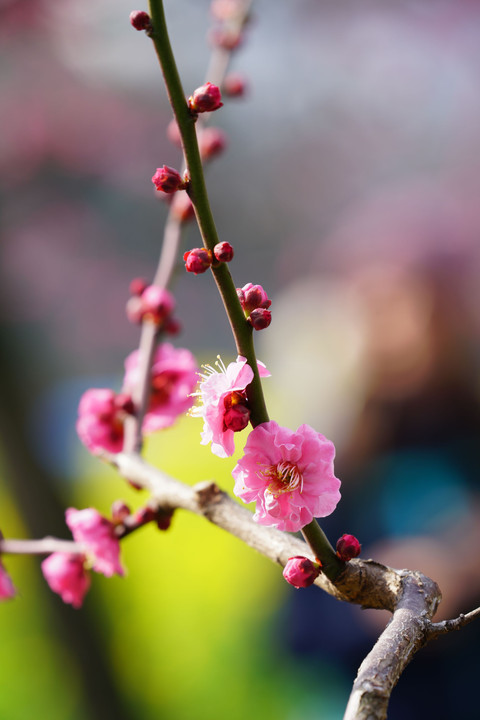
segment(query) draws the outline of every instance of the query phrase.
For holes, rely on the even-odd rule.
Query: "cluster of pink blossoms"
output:
[[[122,452],[124,437],[124,424],[126,416],[135,412],[131,396],[139,377],[138,358],[138,351],[133,351],[124,362],[126,371],[121,394],[117,395],[112,390],[104,388],[87,390],[80,400],[77,431],[81,440],[92,453],[98,453],[104,450],[114,453]],[[152,388],[148,410],[143,421],[142,428],[144,432],[149,433],[171,426],[179,415],[186,412],[191,407],[193,400],[191,395],[197,383],[197,365],[194,357],[188,349],[174,348],[170,343],[163,343],[157,347],[151,371],[151,382]]]
[[[47,557],[42,563],[42,571],[52,591],[60,595],[64,602],[76,608],[81,607],[84,597],[90,586],[89,565],[97,572],[109,577],[114,574],[123,575],[124,571],[120,563],[120,549],[119,542],[115,534],[115,525],[91,507],[80,511],[70,507],[66,512],[66,522],[72,533],[75,542],[83,545],[85,549],[85,554],[75,554],[56,552]]]
[[[216,455],[223,458],[233,455],[234,449],[234,433],[244,429],[248,424],[250,416],[245,389],[252,382],[254,375],[253,371],[244,357],[238,356],[236,361],[231,363],[226,368],[221,359],[216,363],[219,371],[210,366],[203,366],[206,372],[202,374],[198,394],[201,401],[200,405],[192,409],[191,415],[204,418],[204,425],[201,443],[205,445],[211,443],[212,452]],[[266,377],[271,374],[262,363],[257,362],[260,377]]]

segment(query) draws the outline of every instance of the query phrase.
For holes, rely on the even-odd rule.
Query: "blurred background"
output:
[[[237,252],[231,268],[236,284],[262,283],[272,299],[273,325],[256,336],[258,353],[273,374],[265,383],[271,417],[293,429],[305,421],[336,442],[343,498],[335,514],[321,523],[333,542],[345,531],[358,536],[364,554],[398,567],[419,568],[439,582],[445,596],[439,617],[451,617],[480,603],[478,479],[480,278],[480,5],[473,0],[345,0],[338,4],[326,0],[258,1],[243,44],[235,55],[233,69],[246,74],[250,92],[225,104],[215,121],[229,136],[229,150],[208,169],[208,186],[221,239],[230,241]],[[138,344],[139,330],[127,322],[124,309],[132,277],[153,278],[167,209],[153,193],[150,179],[157,166],[182,162],[164,133],[171,116],[151,43],[128,24],[132,6],[123,0],[0,0],[0,324],[2,351],[0,358],[0,526],[6,537],[66,536],[64,508],[94,506],[105,514],[119,496],[136,508],[143,499],[82,448],[74,428],[79,397],[87,387],[121,387],[124,357]],[[113,718],[120,720],[253,718],[340,720],[357,667],[389,617],[340,604],[313,588],[297,591],[285,584],[278,569],[218,529],[180,513],[166,534],[147,527],[122,543],[127,578],[95,577],[82,611],[71,610],[47,589],[36,558],[4,558],[20,596],[0,607],[0,718],[7,720]],[[476,699],[478,628],[471,626],[422,650],[392,695],[390,718],[478,719]],[[180,269],[174,286],[183,332],[174,343],[192,349],[200,363],[234,359],[235,349],[216,291],[208,276],[190,277]],[[220,460],[199,444],[200,420],[187,418],[147,442],[147,458],[188,483],[213,477],[229,492],[234,459]],[[202,83],[209,56],[206,34],[211,23],[208,0],[165,0],[166,14],[186,94]],[[194,227],[187,229],[186,248],[199,245]]]

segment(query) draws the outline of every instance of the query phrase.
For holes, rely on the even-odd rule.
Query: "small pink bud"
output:
[[[248,426],[250,419],[250,410],[244,405],[235,405],[225,411],[223,419],[224,427],[224,431],[228,429],[237,432],[241,431]]]
[[[239,391],[231,391],[224,396],[223,402],[224,406],[223,425],[223,431],[230,430],[237,432],[241,431],[248,425],[250,418],[250,411],[247,405],[246,393]]]
[[[214,127],[206,127],[199,134],[199,148],[201,157],[203,161],[210,160],[220,154],[225,150],[227,143],[226,135],[220,128]]]
[[[203,273],[211,267],[212,261],[212,255],[211,251],[204,248],[195,248],[190,251],[187,251],[184,255],[184,260],[186,264],[186,268],[187,272],[192,272],[195,274],[199,274]]]
[[[244,95],[246,91],[246,83],[245,79],[241,74],[237,73],[230,73],[224,79],[222,88],[225,95],[229,97],[239,97]]]
[[[140,508],[134,513],[133,518],[133,523],[135,527],[139,527],[144,525],[156,519],[156,511],[151,508],[146,506]]]
[[[287,582],[297,588],[303,587],[307,587],[313,584],[315,580],[321,572],[321,570],[318,564],[305,557],[300,556],[296,556],[289,559],[284,568],[283,575]]]
[[[237,293],[243,309],[247,315],[253,310],[257,308],[261,308],[268,309],[271,305],[271,303],[266,292],[261,285],[254,285],[251,283],[247,283],[241,290],[237,289]]]
[[[171,211],[176,218],[182,222],[186,222],[194,217],[195,214],[193,205],[187,193],[178,193],[174,195],[171,207]]]
[[[178,171],[168,166],[164,165],[162,168],[158,168],[152,178],[152,180],[157,190],[167,193],[173,193],[185,187],[185,183]]]
[[[247,319],[250,325],[256,330],[261,330],[266,328],[270,325],[271,321],[271,313],[269,310],[262,308],[257,308],[252,311]]]
[[[243,40],[243,35],[237,30],[224,27],[217,27],[211,29],[208,35],[208,39],[211,45],[215,47],[219,47],[226,50],[231,51],[239,47]]]
[[[356,537],[350,534],[343,534],[337,542],[336,547],[337,556],[343,561],[346,562],[360,555],[361,549],[361,545]]]
[[[154,285],[150,285],[143,291],[141,298],[143,309],[143,319],[147,318],[160,325],[173,311],[175,306],[175,301],[171,293],[164,288]]]
[[[215,85],[209,82],[208,82],[195,90],[188,100],[188,103],[190,110],[196,113],[211,112],[218,109],[223,106],[220,89]]]
[[[113,502],[111,509],[112,521],[114,524],[118,524],[123,523],[125,519],[129,517],[131,512],[129,506],[122,500],[118,499]]]
[[[132,296],[140,296],[148,285],[148,282],[143,278],[134,278],[130,283],[129,289]]]
[[[143,11],[132,11],[129,17],[131,25],[138,31],[151,29],[151,19],[147,12]]]
[[[215,257],[218,262],[229,262],[233,259],[234,253],[233,247],[227,242],[221,242],[214,246],[213,252]]]

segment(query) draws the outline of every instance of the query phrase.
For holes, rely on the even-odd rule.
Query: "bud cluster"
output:
[[[155,285],[148,285],[142,278],[136,278],[131,282],[130,287],[131,296],[127,303],[126,310],[128,319],[134,323],[140,323],[146,320],[154,323],[170,334],[176,334],[179,329],[178,323],[171,317],[175,306],[175,301],[171,293],[167,290]]]
[[[248,322],[256,330],[264,329],[270,325],[271,321],[271,313],[269,309],[271,302],[266,292],[261,285],[255,285],[248,283],[242,288],[237,288],[237,293],[239,300]]]

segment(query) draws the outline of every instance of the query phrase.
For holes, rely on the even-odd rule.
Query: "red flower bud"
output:
[[[147,12],[143,11],[132,11],[129,17],[131,25],[138,31],[151,29],[151,19]]]
[[[303,587],[307,587],[313,584],[315,580],[321,572],[321,570],[318,564],[305,557],[300,556],[296,556],[289,559],[285,566],[283,573],[284,578],[292,585],[297,588]]]
[[[214,246],[213,252],[215,257],[218,262],[229,262],[233,259],[234,253],[233,247],[227,242],[221,242]]]
[[[206,84],[196,89],[192,95],[188,98],[188,103],[190,110],[196,113],[211,112],[218,109],[223,106],[221,99],[221,93],[219,88],[208,81]]]
[[[223,87],[222,87],[224,94],[230,97],[239,97],[244,95],[246,90],[246,82],[244,78],[241,74],[235,73],[229,73],[225,78],[223,82]]]
[[[211,29],[208,35],[209,42],[212,46],[221,48],[230,51],[238,48],[243,40],[243,35],[237,30],[224,27],[217,27]]]
[[[257,308],[252,311],[247,319],[250,325],[256,330],[261,330],[266,328],[270,325],[271,321],[271,313],[269,310],[262,308]]]
[[[214,127],[207,127],[200,132],[198,140],[200,153],[202,160],[210,160],[223,152],[227,144],[226,135],[220,128]]]
[[[186,268],[187,272],[192,272],[195,274],[199,274],[203,273],[211,267],[212,261],[212,255],[211,251],[204,248],[195,248],[190,251],[187,251],[184,255],[184,260],[186,264]]]
[[[173,516],[173,511],[169,511],[161,509],[157,513],[156,517],[157,525],[158,529],[164,531],[170,527]]]
[[[251,283],[247,283],[241,290],[237,288],[237,294],[244,310],[247,315],[253,310],[257,308],[261,308],[268,309],[271,305],[271,303],[266,292],[261,285],[254,285]]]
[[[361,545],[356,537],[350,534],[343,534],[337,542],[336,547],[337,556],[343,561],[346,562],[358,556],[361,551]]]
[[[131,282],[129,288],[131,295],[136,296],[140,296],[148,285],[147,281],[143,278],[134,278]]]
[[[162,168],[158,168],[152,178],[152,180],[157,190],[167,193],[172,193],[185,188],[185,183],[178,171],[168,166],[164,165]]]
[[[224,396],[224,406],[225,410],[223,418],[224,431],[228,429],[238,432],[244,429],[248,425],[250,418],[250,411],[247,405],[246,395],[244,393],[237,391],[232,391]]]

